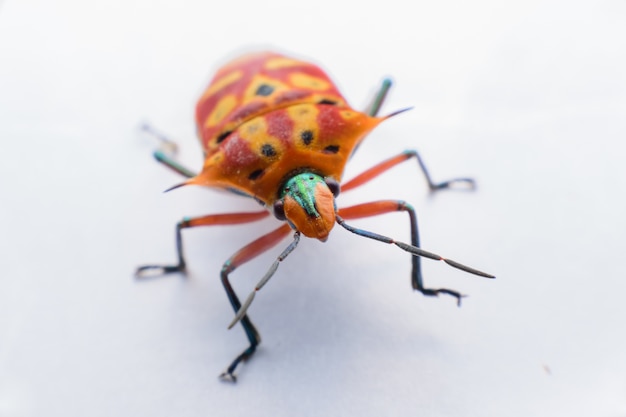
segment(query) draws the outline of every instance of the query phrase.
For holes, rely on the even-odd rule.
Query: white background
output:
[[[418,416],[626,416],[626,271],[624,266],[626,221],[626,3],[622,1],[388,1],[374,5],[335,1],[84,1],[4,0],[0,10],[0,416]],[[420,149],[436,180],[471,174],[480,184],[476,192],[446,191],[430,196],[414,164],[398,167],[361,190],[340,197],[340,205],[382,198],[399,198],[412,202],[418,211],[424,248],[498,275],[496,281],[477,278],[434,261],[424,261],[426,284],[452,287],[469,295],[460,309],[450,297],[428,299],[410,290],[408,255],[398,249],[335,230],[326,244],[305,240],[257,297],[250,312],[264,339],[254,359],[241,367],[237,385],[223,384],[216,377],[247,344],[241,328],[225,330],[233,314],[218,278],[222,262],[242,245],[276,226],[273,220],[244,226],[185,231],[189,277],[174,276],[138,282],[131,276],[137,264],[174,261],[174,225],[182,216],[257,209],[252,201],[191,187],[163,195],[162,191],[181,179],[152,160],[153,139],[140,135],[138,125],[146,120],[181,143],[180,159],[197,170],[202,162],[192,123],[194,104],[216,67],[242,51],[270,47],[321,63],[355,107],[364,106],[382,76],[393,75],[396,85],[382,113],[413,105],[415,110],[387,121],[369,137],[349,166],[347,178],[404,149]],[[233,273],[234,286],[245,296],[282,247],[277,248]],[[407,241],[406,215],[394,214],[353,223]]]

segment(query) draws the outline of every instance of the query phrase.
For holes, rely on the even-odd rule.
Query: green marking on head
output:
[[[324,184],[324,179],[319,175],[305,172],[294,176],[288,180],[282,190],[281,199],[288,195],[292,198],[303,208],[307,215],[314,217],[318,217],[319,213],[316,207],[315,190],[316,186],[321,183]]]
[[[275,211],[278,217],[278,206],[284,216],[294,228],[308,237],[312,237],[322,240],[326,240],[328,234],[334,225],[336,208],[333,194],[323,176],[309,172],[304,172],[289,178],[280,191],[279,199],[275,205]]]

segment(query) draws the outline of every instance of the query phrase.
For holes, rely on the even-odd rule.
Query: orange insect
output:
[[[424,287],[420,265],[420,257],[441,260],[454,267],[473,274],[489,278],[494,276],[420,249],[416,216],[413,207],[403,201],[381,200],[338,209],[335,201],[339,193],[358,187],[404,161],[416,159],[432,191],[442,189],[457,183],[474,186],[473,179],[461,178],[434,184],[417,151],[405,151],[372,167],[349,181],[342,183],[345,165],[365,136],[380,123],[404,110],[382,117],[376,117],[392,82],[385,80],[370,106],[363,112],[352,109],[326,74],[316,65],[274,53],[266,52],[242,56],[218,70],[196,107],[196,123],[205,157],[203,169],[197,174],[179,164],[163,151],[155,151],[156,159],[189,179],[171,189],[192,184],[224,189],[255,199],[264,207],[263,211],[219,214],[183,219],[176,227],[178,261],[176,265],[147,265],[138,268],[137,274],[184,272],[186,267],[182,246],[181,230],[189,227],[248,223],[262,219],[271,214],[283,224],[274,230],[246,245],[225,262],[221,271],[221,279],[236,315],[229,328],[240,321],[251,345],[235,358],[221,377],[227,380],[236,381],[234,372],[238,365],[252,355],[260,342],[259,334],[247,315],[247,310],[256,294],[276,271],[280,263],[296,248],[301,235],[326,241],[335,224],[361,236],[397,246],[412,255],[412,287],[424,295],[435,296],[442,293],[454,296],[459,304],[462,294],[446,288],[433,289]],[[294,239],[276,259],[242,305],[229,282],[229,274],[241,265],[276,245],[291,232]],[[344,221],[388,213],[404,210],[410,217],[411,245],[375,233],[350,226]]]

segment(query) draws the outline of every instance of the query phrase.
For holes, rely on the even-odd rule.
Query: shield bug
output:
[[[256,294],[269,280],[282,262],[297,246],[301,235],[325,242],[336,224],[357,235],[396,246],[412,255],[411,283],[413,288],[426,296],[451,295],[459,304],[462,296],[458,291],[445,288],[429,288],[424,285],[420,264],[421,257],[442,261],[465,272],[488,278],[495,277],[420,248],[416,214],[412,206],[400,200],[378,200],[339,209],[336,203],[338,195],[360,186],[405,161],[416,160],[432,192],[456,185],[475,187],[472,179],[460,178],[438,183],[433,182],[420,155],[414,150],[404,151],[381,162],[348,181],[342,181],[346,163],[367,134],[383,121],[408,109],[397,111],[379,118],[378,113],[391,85],[390,80],[385,80],[369,106],[363,112],[351,108],[328,76],[317,65],[271,52],[262,52],[243,56],[220,68],[198,102],[196,108],[196,123],[205,159],[201,171],[197,173],[177,163],[163,148],[154,152],[155,159],[189,179],[171,188],[194,185],[223,189],[254,199],[264,207],[262,211],[215,214],[192,218],[185,218],[176,225],[178,263],[171,265],[147,265],[137,268],[137,275],[185,272],[186,265],[183,253],[181,230],[199,226],[239,224],[257,221],[272,215],[283,224],[246,245],[227,260],[221,270],[221,280],[236,315],[228,328],[240,322],[251,344],[236,357],[221,376],[227,380],[235,381],[235,371],[238,365],[252,356],[260,342],[260,335],[246,313]],[[278,244],[291,233],[292,240],[274,261],[242,305],[230,283],[230,275],[236,268]],[[346,221],[398,211],[405,212],[410,217],[411,244],[349,225]],[[162,137],[164,146],[173,144]]]

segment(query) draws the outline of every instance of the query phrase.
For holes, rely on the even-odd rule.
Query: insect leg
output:
[[[416,213],[413,207],[403,201],[389,200],[381,200],[357,205],[340,209],[337,216],[337,223],[349,231],[358,235],[390,244],[394,244],[404,250],[414,255],[412,258],[412,287],[423,294],[429,296],[436,296],[440,293],[447,294],[457,298],[457,303],[460,305],[462,295],[458,292],[453,290],[442,288],[437,289],[425,288],[423,282],[420,257],[425,257],[436,260],[441,260],[454,267],[473,274],[489,278],[495,278],[491,275],[474,269],[432,253],[423,250],[419,248],[419,238]],[[397,211],[404,211],[408,213],[411,225],[411,245],[368,231],[356,228],[345,223],[344,219],[354,219],[379,215]]]
[[[388,78],[382,80],[381,86],[369,105],[368,105],[364,111],[368,115],[373,117],[377,115],[392,85],[392,81]]]
[[[235,312],[239,312],[242,306],[229,281],[229,274],[241,265],[273,247],[288,235],[291,230],[290,226],[285,223],[280,227],[245,246],[227,260],[224,264],[221,271],[221,280],[228,296],[230,302]],[[224,380],[235,382],[236,378],[234,372],[239,363],[246,360],[252,356],[261,340],[260,335],[250,320],[247,314],[244,314],[240,321],[243,327],[250,344],[250,346],[237,356],[228,367],[219,377]],[[263,279],[260,284],[264,284]]]
[[[176,272],[184,272],[186,265],[183,253],[182,238],[182,229],[200,226],[228,225],[239,224],[257,221],[268,216],[269,212],[264,210],[260,212],[215,214],[193,218],[185,218],[176,224],[176,240],[178,263],[174,265],[146,265],[138,267],[135,274],[138,277],[142,277],[166,274]]]
[[[231,329],[238,322],[239,322],[246,313],[252,302],[256,294],[269,280],[275,273],[278,268],[280,263],[297,247],[300,237],[300,232],[295,232],[294,239],[283,251],[276,259],[265,274],[257,284],[245,301],[242,307],[240,307],[235,316],[227,328]]]
[[[144,124],[140,128],[145,132],[156,138],[161,142],[161,146],[153,152],[153,155],[156,160],[174,171],[188,178],[194,177],[198,174],[177,162],[174,158],[178,148],[175,142],[169,139],[164,135],[154,129],[149,124]]]
[[[449,188],[456,184],[462,184],[471,189],[475,189],[475,183],[473,179],[469,178],[458,178],[438,183],[434,183],[421,157],[417,151],[413,150],[406,150],[398,155],[388,159],[363,172],[341,186],[341,191],[344,192],[357,187],[366,183],[395,166],[412,158],[415,158],[424,175],[430,190],[433,191]]]

